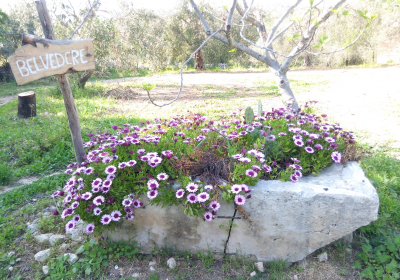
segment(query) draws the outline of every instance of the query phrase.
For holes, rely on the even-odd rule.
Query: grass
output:
[[[26,228],[26,222],[53,202],[47,196],[53,191],[61,188],[68,176],[61,174],[48,177],[43,176],[53,172],[63,170],[66,164],[74,159],[74,155],[63,100],[54,79],[48,78],[17,88],[13,83],[0,85],[0,96],[15,95],[21,91],[34,90],[37,94],[38,117],[22,120],[16,117],[16,100],[0,107],[0,185],[5,185],[27,175],[33,175],[41,177],[38,181],[26,186],[0,195],[0,279],[8,278],[7,268],[19,262],[25,252],[20,243],[22,239],[27,244],[35,244],[33,237]],[[357,252],[357,261],[346,267],[348,246],[340,245],[332,245],[332,260],[341,268],[337,274],[345,276],[359,270],[364,279],[397,279],[400,275],[400,236],[399,232],[400,216],[400,161],[389,156],[387,150],[375,150],[370,156],[363,158],[360,163],[365,173],[377,190],[380,200],[379,219],[355,233],[357,239],[353,249]],[[133,104],[125,104],[110,98],[101,97],[100,95],[116,85],[102,83],[98,78],[93,78],[97,83],[88,84],[85,91],[74,86],[73,90],[79,114],[84,141],[89,140],[88,133],[98,133],[110,129],[111,124],[134,123],[161,114],[176,114],[190,110],[197,111],[213,116],[229,111],[243,94],[243,89],[214,86],[199,88],[205,97],[216,97],[207,101],[207,105],[187,102],[182,108],[176,107],[151,109],[147,106],[142,110]],[[112,263],[124,264],[124,260],[129,256],[143,263],[145,258],[160,258],[159,263],[165,264],[167,259],[173,256],[178,260],[184,260],[185,265],[170,272],[178,279],[187,279],[196,272],[193,267],[201,267],[205,274],[219,272],[227,278],[244,279],[255,269],[254,263],[239,256],[218,260],[209,252],[200,252],[196,254],[160,249],[155,250],[151,256],[142,255],[123,244],[107,245],[114,253],[104,252],[94,244],[87,247],[85,258],[89,262],[95,252],[103,261],[113,259],[107,266],[100,266],[101,275],[105,276]],[[256,274],[255,279],[286,279],[295,268],[287,268],[285,262],[265,263],[265,272]],[[60,221],[57,217],[49,216],[39,219],[39,227],[42,232],[52,232],[60,230]],[[260,91],[262,95],[276,95],[278,89],[272,80],[262,80],[254,90]],[[40,266],[33,262],[28,264],[33,272],[22,272],[17,268],[12,275],[26,280],[28,274],[36,275],[39,280],[43,275]],[[324,85],[321,81],[313,83],[297,80],[291,80],[292,89],[297,92]],[[65,260],[57,260],[61,275],[65,274],[74,267],[65,265]],[[148,279],[165,279],[158,271],[148,275]],[[141,88],[141,83],[128,83],[126,87]],[[78,268],[81,275],[85,275],[87,266]],[[15,256],[7,256],[10,250],[18,251]],[[119,73],[119,77],[131,75],[128,73]],[[176,85],[160,84],[165,87],[176,87]],[[90,266],[91,271],[96,270],[98,266]],[[398,114],[400,108],[392,109]],[[62,265],[69,269],[63,272]],[[38,199],[35,204],[32,199]],[[225,102],[228,97],[230,102]]]

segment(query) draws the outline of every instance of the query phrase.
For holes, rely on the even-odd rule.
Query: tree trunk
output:
[[[309,54],[307,52],[305,55],[304,62],[306,67],[310,67],[312,66]]]
[[[94,70],[92,69],[90,70],[88,70],[84,71],[84,72],[81,76],[78,83],[78,86],[83,89],[84,88],[85,88],[86,83],[90,77],[91,77],[94,72]]]
[[[204,61],[203,57],[201,53],[201,48],[195,55],[195,69],[200,70],[205,70]]]
[[[36,115],[36,97],[34,92],[32,91],[22,93],[18,94],[18,111],[17,116],[20,118],[26,118],[35,117]]]
[[[299,106],[291,88],[290,89],[290,84],[288,79],[287,78],[286,73],[278,72],[276,72],[276,80],[278,87],[286,105],[287,106],[297,111],[299,108]]]

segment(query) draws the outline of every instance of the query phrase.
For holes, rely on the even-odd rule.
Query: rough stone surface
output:
[[[250,277],[252,277],[256,276],[257,273],[254,271],[250,273]]]
[[[75,263],[79,259],[77,255],[75,254],[69,253],[67,253],[62,256],[70,255],[69,256],[68,261],[71,265]]]
[[[48,275],[49,271],[49,266],[44,266],[43,265],[42,270],[45,275]]]
[[[259,181],[252,189],[252,197],[244,206],[244,210],[250,213],[252,222],[251,227],[248,221],[241,219],[233,220],[236,226],[232,228],[226,249],[226,253],[239,253],[259,261],[268,261],[282,259],[292,263],[301,260],[314,251],[332,242],[377,219],[379,201],[376,191],[365,176],[362,170],[356,162],[348,162],[346,168],[339,164],[333,164],[316,176],[307,176],[302,178],[299,183],[275,181]],[[154,246],[170,248],[181,251],[189,250],[193,252],[201,250],[211,250],[216,253],[224,252],[226,241],[228,237],[229,221],[226,217],[232,217],[234,213],[234,205],[222,204],[218,214],[221,218],[217,218],[210,222],[204,222],[201,217],[190,217],[182,213],[181,207],[168,207],[162,208],[149,205],[135,212],[135,218],[131,221],[125,221],[117,230],[102,233],[114,240],[136,240],[141,246],[143,253],[150,253]]]
[[[35,240],[40,243],[45,243],[45,244],[49,243],[50,237],[54,234],[50,233],[46,233],[48,234],[42,234],[34,236]]]
[[[317,256],[317,257],[319,261],[320,262],[324,262],[328,260],[328,257],[327,252],[323,252],[325,253],[322,253],[318,255]]]
[[[245,254],[254,254],[261,261],[270,261],[276,259],[282,259],[291,262],[299,261],[312,252],[352,232],[358,228],[364,226],[377,219],[379,200],[375,189],[365,176],[360,166],[355,162],[348,162],[346,168],[339,164],[333,164],[324,170],[317,176],[305,176],[298,183],[274,181],[260,181],[252,188],[252,198],[244,205],[244,209],[251,214],[252,223],[251,228],[247,221],[241,220],[234,221],[238,225],[232,229],[227,252],[241,252]]]
[[[31,223],[33,224],[28,224],[27,226],[28,230],[29,230],[33,233],[37,232],[37,226],[39,226],[35,223]]]
[[[167,263],[168,267],[172,269],[176,267],[176,262],[174,258],[171,258],[167,260]]]
[[[65,244],[63,244],[59,247],[59,251],[62,252],[64,252],[68,250],[70,246],[69,245],[64,243]]]
[[[264,269],[263,262],[256,262],[255,265],[258,270],[258,271],[263,272],[264,272]]]
[[[155,261],[151,261],[150,263],[149,261],[149,266],[155,266],[157,263]]]
[[[34,255],[35,260],[39,262],[44,262],[50,255],[50,249],[46,249],[48,250],[44,250],[39,252]]]
[[[53,246],[59,243],[64,240],[65,240],[66,236],[62,235],[52,235],[51,237],[50,235],[49,242],[51,246]]]

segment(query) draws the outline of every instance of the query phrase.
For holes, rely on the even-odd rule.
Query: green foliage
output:
[[[209,269],[214,263],[214,254],[209,250],[205,252],[201,252],[197,253],[197,257],[202,261],[202,264],[204,268]]]
[[[400,190],[400,162],[396,159],[389,157],[385,153],[377,151],[372,156],[362,160],[361,165],[366,174],[377,190],[380,202],[379,216],[378,220],[365,227],[361,228],[361,232],[363,236],[362,252],[357,255],[359,261],[356,261],[355,267],[363,269],[361,276],[367,279],[396,279],[400,277],[400,250],[400,236],[398,232],[398,226],[400,222],[400,200],[399,202]]]
[[[91,239],[90,241],[78,248],[75,253],[79,256],[79,260],[75,263],[71,265],[68,261],[68,255],[58,257],[49,261],[49,274],[52,276],[45,279],[67,279],[80,279],[87,277],[98,279],[104,274],[105,274],[112,261],[124,257],[130,259],[134,258],[138,254],[139,250],[134,241],[128,242],[123,242],[111,243],[103,242],[98,244],[96,239]]]
[[[19,262],[21,259],[16,256],[14,252],[12,253],[7,254],[3,252],[0,252],[0,278],[3,279],[8,279],[8,275],[9,273],[8,269],[11,267],[15,265],[15,263]]]
[[[0,186],[2,185],[6,185],[10,183],[13,179],[14,176],[13,169],[8,166],[5,164],[0,164]]]
[[[52,233],[59,232],[59,233],[63,232],[64,228],[63,221],[60,217],[59,215],[52,215],[48,216],[45,216],[38,220],[38,230],[42,233]]]

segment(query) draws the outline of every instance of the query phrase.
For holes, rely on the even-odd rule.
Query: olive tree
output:
[[[293,0],[293,4],[291,4],[273,24],[264,21],[266,14],[261,11],[257,11],[252,8],[253,0],[250,5],[244,0],[239,5],[238,0],[233,0],[231,6],[226,8],[225,24],[221,29],[215,28],[211,29],[201,10],[204,10],[204,5],[199,8],[194,0],[189,0],[192,6],[202,23],[206,34],[212,36],[216,39],[233,48],[239,49],[267,65],[275,75],[276,81],[287,106],[297,110],[299,107],[287,77],[287,73],[295,57],[304,52],[317,55],[326,53],[313,53],[308,50],[311,43],[317,36],[317,30],[323,25],[327,23],[332,14],[339,14],[344,17],[350,13],[341,7],[345,4],[346,0],[336,0],[333,5],[325,9],[320,6],[327,0],[321,0],[314,4],[314,0],[309,0],[305,9],[298,11],[302,0]],[[294,44],[288,54],[284,54],[280,51],[274,49],[274,41],[284,36]],[[254,43],[242,34],[246,24],[251,25],[257,29],[259,37],[259,44]],[[242,38],[246,43],[244,44],[235,40],[232,35],[233,29],[232,29],[235,16],[235,10],[239,15],[239,21],[242,26],[239,32]],[[359,15],[367,20],[367,24],[355,40],[342,50],[354,44],[375,16],[371,15],[365,11],[358,11]],[[320,36],[317,47],[322,48],[327,42],[328,36]],[[255,47],[260,50],[258,52],[249,46]]]

